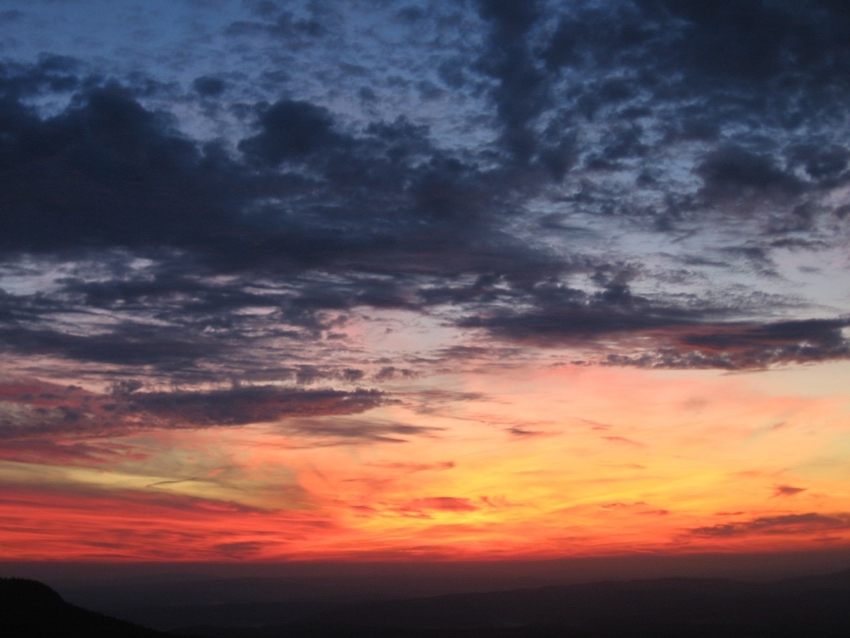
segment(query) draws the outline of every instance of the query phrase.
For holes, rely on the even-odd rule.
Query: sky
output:
[[[0,560],[42,562],[504,561],[600,557],[791,554],[850,550],[850,43],[850,4],[836,0],[787,1],[321,0],[0,0]]]

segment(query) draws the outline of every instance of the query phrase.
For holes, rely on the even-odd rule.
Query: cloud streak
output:
[[[70,436],[99,436],[146,429],[175,428],[234,427],[250,424],[292,421],[287,429],[295,435],[336,437],[344,439],[387,440],[389,434],[415,434],[429,429],[410,426],[359,423],[354,421],[337,420],[332,424],[310,424],[305,418],[361,414],[392,400],[377,390],[312,390],[271,386],[238,386],[223,390],[155,392],[137,391],[138,384],[119,384],[113,394],[96,394],[73,388],[60,388],[36,381],[29,385],[17,383],[3,386],[4,402],[0,403],[0,437],[8,439],[24,439],[24,450],[30,437]],[[48,455],[66,453],[90,453],[85,445],[72,444],[65,447],[54,447],[49,443],[30,443]]]
[[[742,522],[695,528],[688,532],[694,536],[723,538],[768,535],[807,535],[833,531],[842,531],[850,528],[850,516],[842,513],[832,514],[824,514],[811,512],[803,514],[792,514],[760,517]]]

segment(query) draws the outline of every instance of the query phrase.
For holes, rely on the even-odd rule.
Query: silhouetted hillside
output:
[[[674,578],[582,584],[485,593],[475,593],[362,603],[330,610],[301,621],[276,626],[196,629],[196,635],[225,638],[546,638],[562,637],[583,638],[771,638],[834,638],[850,636],[850,571],[827,576],[800,578],[768,583],[753,583],[730,580]]]
[[[725,579],[672,578],[580,584],[342,604],[329,599],[234,604],[182,605],[148,611],[164,623],[160,626],[185,627],[173,633],[210,638],[493,638],[756,638],[846,638],[850,633],[850,571],[828,575],[788,579],[771,583],[747,582]],[[72,636],[150,638],[163,635],[66,604],[53,590],[35,581],[0,580],[0,638],[22,636],[33,637]],[[140,622],[150,623],[150,617],[138,616]]]
[[[476,593],[359,604],[340,611],[335,617],[312,618],[313,624],[327,626],[326,636],[334,635],[337,629],[362,630],[368,628],[379,630],[372,635],[391,635],[386,630],[402,630],[409,635],[450,636],[463,629],[470,636],[489,631],[489,635],[522,636],[564,635],[580,636],[850,636],[850,575],[849,571],[827,576],[802,578],[771,583],[749,583],[730,580],[673,578],[639,581],[595,583],[487,593]]]
[[[37,581],[13,578],[1,578],[0,583],[0,637],[9,638],[163,638],[168,635],[146,629],[68,604],[51,588]]]

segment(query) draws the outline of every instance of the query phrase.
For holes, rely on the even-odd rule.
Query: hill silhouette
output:
[[[648,636],[700,637],[705,636],[821,637],[850,635],[850,570],[826,576],[798,578],[769,583],[758,583],[721,579],[670,578],[557,586],[498,592],[459,594],[415,599],[362,603],[341,611],[334,617],[313,618],[312,623],[343,629],[408,630],[420,635],[456,635],[459,630],[467,635],[528,636],[562,635],[579,637]]]
[[[45,584],[32,580],[16,578],[0,578],[0,636],[8,638],[165,638],[168,634],[147,629],[72,605],[64,601],[59,594]]]
[[[602,638],[846,638],[850,633],[850,571],[830,575],[791,579],[768,583],[716,579],[672,578],[565,585],[507,591],[461,594],[367,602],[341,606],[275,625],[230,627],[196,627],[190,634],[215,638],[352,638]]]
[[[259,602],[180,606],[171,607],[173,633],[210,638],[561,638],[751,638],[844,638],[850,634],[850,570],[823,576],[810,576],[770,582],[747,582],[728,579],[692,578],[669,578],[562,585],[510,590],[348,603],[330,600]],[[37,581],[0,578],[0,638],[51,638],[61,636],[101,638],[161,638],[167,635],[67,604],[54,590]],[[148,624],[155,614],[137,619]]]

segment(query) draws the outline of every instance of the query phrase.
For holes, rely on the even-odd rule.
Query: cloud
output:
[[[531,438],[555,436],[560,433],[540,430],[533,430],[520,426],[514,426],[507,429],[507,431],[513,436],[520,438]]]
[[[729,313],[727,309],[710,307],[661,305],[632,295],[627,286],[609,288],[591,297],[582,291],[564,291],[559,299],[536,292],[536,307],[515,311],[505,309],[460,319],[459,325],[469,328],[483,328],[493,337],[539,347],[581,346],[618,340],[618,352],[606,355],[605,362],[612,365],[634,365],[643,367],[752,369],[784,364],[842,359],[850,356],[850,342],[843,331],[850,323],[846,318],[785,321],[770,323],[746,322],[717,322],[717,315]],[[639,349],[634,345],[639,337],[641,344]]]
[[[846,168],[850,159],[850,151],[844,147],[837,145],[831,145],[819,146],[803,143],[790,148],[788,155],[789,163],[793,168],[802,167],[806,174],[812,179],[829,183],[838,178]]]
[[[324,35],[326,30],[322,23],[314,17],[303,19],[297,19],[291,12],[282,10],[270,3],[251,3],[250,8],[253,14],[262,20],[240,20],[232,22],[226,29],[226,35],[233,37],[255,37],[259,35],[271,36],[276,39],[284,38],[303,42]]]
[[[842,513],[833,514],[805,513],[760,517],[743,522],[716,525],[691,529],[689,533],[696,536],[709,537],[740,537],[762,535],[804,535],[850,529],[850,515]]]
[[[792,175],[778,169],[772,157],[758,155],[741,148],[725,147],[710,152],[694,170],[704,180],[701,195],[711,202],[752,197],[757,194],[764,196],[792,196],[798,194],[803,188],[802,183]]]
[[[393,366],[384,366],[373,375],[373,378],[378,381],[388,381],[397,378],[405,378],[407,379],[414,378],[418,375],[414,370],[408,369],[400,369]]]
[[[602,439],[612,443],[626,445],[634,447],[645,447],[645,444],[641,443],[625,437],[619,436],[603,436]]]
[[[200,76],[193,81],[192,86],[197,93],[205,97],[216,97],[223,94],[227,86],[225,82],[219,78],[208,76]]]
[[[674,63],[690,66],[695,72],[717,80],[750,82],[803,72],[821,71],[822,77],[830,79],[838,70],[840,61],[846,53],[837,45],[850,30],[850,21],[846,8],[831,0],[816,1],[808,5],[778,4],[749,0],[708,11],[696,1],[642,0],[637,4],[651,15],[660,17],[665,13],[672,18],[682,20],[681,37],[671,43],[680,56]]]
[[[332,146],[341,139],[332,131],[333,121],[327,110],[309,103],[301,101],[284,100],[276,103],[261,115],[260,120],[261,133],[240,142],[240,149],[249,156],[254,157],[271,164],[278,164],[289,159],[297,159],[320,149],[324,146]]]
[[[144,109],[127,88],[108,83],[103,86],[79,92],[65,112],[43,119],[16,99],[5,99],[0,106],[4,139],[1,156],[4,169],[1,180],[5,213],[0,220],[0,251],[38,251],[119,246],[184,245],[209,232],[217,233],[231,216],[234,179],[227,167],[205,158],[190,141],[170,131],[167,117]],[[39,77],[34,70],[29,78],[32,83]]]
[[[488,47],[478,61],[479,67],[498,81],[492,93],[498,116],[503,128],[502,141],[516,159],[523,162],[529,160],[536,149],[534,135],[530,129],[531,122],[540,114],[546,103],[544,94],[545,88],[543,77],[534,65],[525,37],[540,15],[537,2],[512,3],[501,0],[478,0],[480,15],[492,25]]]
[[[259,423],[288,450],[337,446],[388,451],[452,443],[442,423],[473,426],[499,403],[506,386],[479,381],[491,370],[564,364],[748,371],[850,358],[850,328],[843,285],[850,203],[850,133],[847,128],[850,10],[838,0],[703,2],[697,0],[537,1],[285,3],[250,0],[216,13],[190,3],[174,15],[180,28],[163,30],[143,11],[128,25],[118,3],[104,5],[111,34],[81,34],[67,2],[0,14],[16,33],[4,39],[0,73],[0,351],[6,369],[112,391],[0,380],[0,456],[9,461],[106,468],[131,451],[109,442],[148,429],[238,428]],[[690,532],[699,537],[843,531],[843,513],[754,517],[737,513]],[[453,477],[454,462],[424,459],[365,464],[367,490],[408,474],[411,483]],[[424,518],[485,508],[499,499],[408,496],[382,509]],[[526,448],[556,434],[550,422],[491,417],[489,435]],[[250,535],[217,538],[211,556],[266,554]],[[590,422],[586,433],[611,451],[639,451],[642,443]],[[765,484],[774,504],[807,502],[801,486]],[[422,417],[410,422],[388,416],[395,404]],[[33,54],[32,43],[47,42],[66,55]],[[664,516],[666,511],[643,506],[635,514]],[[479,401],[491,407],[460,411],[461,404]]]
[[[642,501],[630,503],[616,502],[603,504],[599,506],[600,509],[608,511],[638,507],[646,506],[646,503]]]
[[[419,510],[430,511],[428,510],[451,512],[471,512],[480,509],[468,499],[455,497],[442,496],[440,497],[428,497],[416,499],[410,502],[409,507],[415,510]]]
[[[536,345],[560,345],[574,341],[620,333],[625,334],[666,327],[686,324],[689,318],[685,315],[677,317],[674,308],[669,316],[620,307],[616,304],[580,299],[585,295],[577,293],[578,299],[574,302],[543,304],[538,309],[522,312],[500,311],[486,315],[472,316],[460,320],[459,326],[470,328],[484,328],[495,336],[524,343],[532,343]]]
[[[729,325],[727,330],[718,329],[715,333],[689,335],[682,339],[683,344],[723,350],[740,348],[745,349],[754,345],[775,346],[783,347],[793,344],[810,344],[814,347],[833,348],[840,348],[846,345],[841,333],[842,329],[850,325],[850,319],[814,319],[812,320],[788,321],[760,325],[734,324]]]
[[[80,441],[59,442],[44,438],[32,439],[4,440],[0,450],[0,460],[24,463],[32,463],[67,466],[76,464],[102,466],[127,458],[126,450],[113,444],[109,445]],[[144,457],[136,453],[131,453],[136,460],[140,460]]]
[[[757,324],[706,325],[690,333],[685,332],[675,340],[679,353],[662,353],[658,361],[675,368],[679,362],[691,367],[725,367],[733,369],[762,368],[775,364],[800,363],[846,358],[850,353],[850,343],[844,335],[843,329],[849,325],[847,319],[819,319]]]
[[[208,392],[161,392],[133,393],[127,400],[127,410],[132,411],[142,411],[190,425],[200,426],[221,425],[244,425],[249,423],[268,422],[309,416],[355,414],[377,407],[386,401],[385,395],[375,390],[357,390],[350,392],[331,390],[303,390],[265,386],[248,386]]]
[[[405,473],[413,473],[423,471],[442,471],[452,469],[456,466],[455,461],[444,461],[446,462],[424,463],[390,462],[379,462],[367,463],[368,466],[397,471]]]
[[[395,273],[407,271],[445,274],[498,264],[508,267],[523,255],[519,244],[480,218],[496,194],[488,190],[494,179],[434,147],[425,128],[398,117],[394,122],[375,121],[356,137],[338,131],[332,114],[324,107],[302,100],[281,100],[258,112],[257,133],[237,143],[244,155],[233,159],[216,142],[200,146],[176,131],[168,114],[146,109],[130,87],[91,78],[92,87],[77,92],[66,109],[46,118],[24,104],[18,96],[39,89],[45,70],[31,67],[0,83],[0,89],[13,97],[3,102],[3,203],[7,212],[0,222],[0,250],[12,255],[24,251],[135,249],[178,248],[196,273],[199,260],[210,272],[328,268],[344,263],[349,271],[380,269],[391,256]],[[286,161],[307,165],[296,170],[277,170],[276,165]],[[219,90],[214,78],[199,78],[200,88]],[[436,255],[452,255],[452,263],[432,258]]]
[[[274,547],[274,543],[266,543],[258,541],[233,541],[235,542],[220,543],[213,545],[213,549],[228,557],[247,557],[259,555],[265,549]]]
[[[160,326],[139,325],[131,321],[117,327],[110,332],[91,335],[70,334],[60,330],[34,329],[23,327],[0,328],[0,341],[4,350],[30,355],[53,354],[71,360],[121,364],[131,366],[158,365],[164,367],[186,365],[203,358],[209,359],[224,351],[227,347],[224,343],[197,335],[187,335],[181,331]]]
[[[442,428],[426,426],[419,426],[374,420],[367,420],[332,418],[333,419],[313,420],[297,419],[282,426],[283,431],[303,438],[325,440],[331,445],[344,445],[360,442],[402,443],[407,442],[409,436],[433,436],[435,432],[440,432]]]
[[[177,513],[192,511],[199,516],[226,517],[235,514],[247,515],[265,513],[269,510],[231,501],[224,501],[162,491],[119,490],[112,492],[80,485],[51,485],[49,489],[40,489],[34,486],[10,487],[0,496],[0,501],[11,508],[15,506],[35,512],[41,511],[40,518],[54,511],[62,511],[66,509],[78,509],[114,513],[118,519],[125,519],[127,512],[152,519],[173,520]],[[304,525],[315,525],[315,521],[309,521]],[[299,514],[292,514],[295,520]]]
[[[166,89],[166,72],[156,66],[133,75],[96,71],[90,60],[50,55],[0,66],[0,259],[11,269],[30,259],[29,284],[0,292],[0,341],[6,353],[24,358],[55,357],[90,368],[193,384],[243,378],[259,383],[296,379],[301,383],[411,380],[426,374],[431,363],[370,366],[353,360],[338,365],[325,344],[358,309],[398,310],[432,317],[464,333],[481,332],[497,347],[580,347],[590,362],[649,367],[747,369],[848,357],[843,318],[782,321],[783,315],[806,316],[794,300],[776,295],[763,304],[748,302],[763,287],[783,288],[775,254],[792,246],[835,246],[841,234],[825,224],[840,223],[850,146],[840,127],[847,96],[844,43],[850,20],[844,7],[825,0],[801,6],[750,1],[708,13],[694,2],[646,0],[602,6],[585,0],[565,5],[481,0],[455,8],[373,8],[410,41],[391,52],[381,37],[351,42],[339,13],[294,13],[255,2],[224,31],[257,66],[256,75],[194,70],[185,89]],[[663,252],[623,239],[633,231],[670,238]],[[406,91],[434,94],[433,110],[406,108]],[[706,295],[681,293],[678,282],[712,282]],[[353,58],[330,76],[323,56]],[[368,64],[368,59],[387,59],[386,68]],[[286,84],[271,77],[285,67]],[[596,250],[610,236],[610,250]]]
[[[787,485],[776,485],[775,488],[774,497],[787,497],[794,496],[798,494],[807,490],[807,488],[803,488]]]
[[[36,382],[4,384],[0,390],[0,438],[22,440],[20,453],[40,453],[46,456],[63,454],[94,455],[97,449],[69,443],[47,448],[30,440],[48,436],[93,436],[154,428],[192,428],[247,425],[253,423],[292,421],[289,431],[295,435],[311,437],[320,436],[348,439],[359,438],[365,441],[391,440],[391,435],[428,433],[434,429],[396,424],[382,424],[339,421],[334,424],[304,421],[308,418],[359,414],[389,402],[389,396],[374,390],[343,391],[328,389],[305,389],[274,386],[240,386],[227,389],[203,391],[139,391],[139,385],[117,384],[112,395],[93,393]]]

